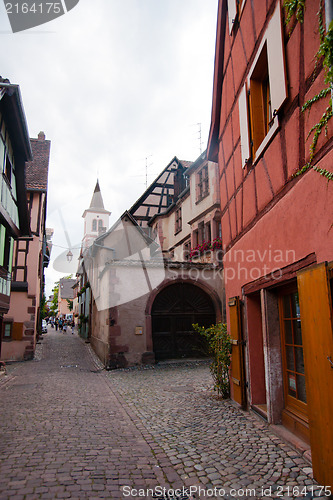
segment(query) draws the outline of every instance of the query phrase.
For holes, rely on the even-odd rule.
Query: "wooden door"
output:
[[[233,399],[243,407],[246,405],[245,382],[244,355],[244,344],[242,334],[240,310],[240,302],[239,297],[234,297],[229,299],[228,303],[229,307],[230,320],[229,325],[229,332],[231,337],[232,345],[231,377],[231,384]]]
[[[207,355],[207,347],[203,338],[200,334],[193,331],[193,324],[197,323],[201,326],[208,327],[216,322],[216,317],[213,303],[209,296],[197,286],[187,283],[177,283],[168,286],[161,291],[157,296],[152,307],[152,327],[153,347],[156,360],[195,357]]]
[[[314,477],[321,484],[327,486],[333,486],[333,345],[332,322],[332,296],[330,278],[332,279],[331,271],[326,262],[300,272],[297,277],[299,294],[306,378],[306,385],[311,447]]]

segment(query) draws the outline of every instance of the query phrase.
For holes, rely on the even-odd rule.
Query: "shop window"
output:
[[[307,417],[307,403],[305,377],[305,370],[303,354],[303,350],[302,333],[298,293],[294,291],[281,295],[279,303],[282,347],[283,374],[284,380],[285,408],[292,413],[296,413],[299,416]]]
[[[280,5],[278,2],[268,26],[244,85],[240,93],[238,102],[239,106],[242,163],[243,167],[251,161],[255,160],[266,146],[278,127],[278,112],[287,97],[287,90],[281,18]]]

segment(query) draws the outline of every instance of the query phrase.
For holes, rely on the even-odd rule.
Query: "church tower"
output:
[[[84,211],[82,216],[84,219],[84,233],[82,241],[82,249],[88,248],[97,237],[107,231],[109,227],[109,217],[111,212],[105,210],[100,188],[98,180],[97,180],[95,189],[91,200],[90,207]]]

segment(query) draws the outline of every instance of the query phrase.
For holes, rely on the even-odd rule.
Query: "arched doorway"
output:
[[[203,338],[198,334],[194,334],[192,324],[197,323],[202,326],[209,326],[217,321],[213,302],[207,293],[197,286],[192,284],[181,282],[169,285],[162,290],[156,297],[153,304],[151,313],[152,321],[152,330],[153,348],[156,360],[175,358],[197,357],[203,355]]]

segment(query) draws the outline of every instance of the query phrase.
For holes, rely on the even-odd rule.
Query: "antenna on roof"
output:
[[[201,128],[201,123],[197,123],[197,124],[199,128],[198,135],[199,133],[199,141],[200,155],[202,152],[202,143],[203,145],[202,141]]]
[[[201,122],[194,124],[191,125],[193,126],[197,126],[198,128],[198,134],[199,144],[200,154],[202,154],[202,148],[203,144],[202,139],[202,135]]]
[[[148,165],[148,158],[152,157],[154,155],[150,155],[145,158],[146,162],[145,169],[145,186],[147,190],[148,184],[148,166],[150,166],[153,164],[151,162],[150,165]]]

